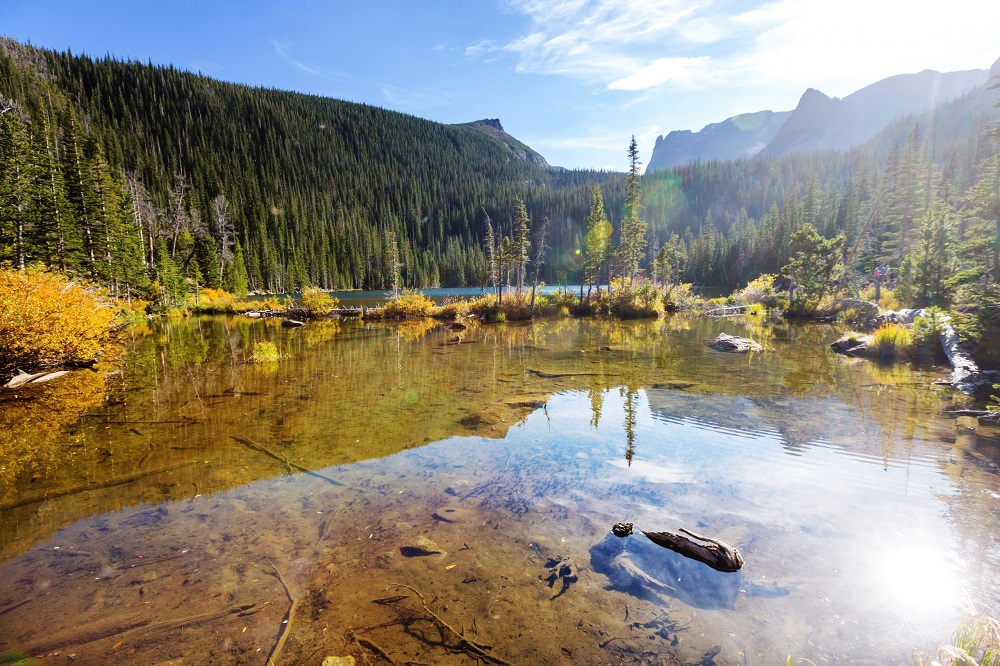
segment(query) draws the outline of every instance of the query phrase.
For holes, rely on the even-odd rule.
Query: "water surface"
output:
[[[160,663],[264,663],[281,642],[277,663],[320,663],[326,655],[354,655],[359,663],[381,663],[380,650],[397,663],[464,663],[481,650],[509,663],[658,663],[776,664],[793,655],[821,663],[908,663],[912,649],[931,650],[951,636],[964,604],[997,604],[999,503],[994,434],[944,414],[963,397],[933,384],[944,369],[879,366],[830,353],[835,327],[673,317],[638,323],[563,320],[451,330],[430,321],[399,326],[316,322],[295,330],[240,318],[200,318],[160,324],[136,341],[123,370],[108,377],[83,371],[41,393],[23,392],[0,405],[7,456],[0,478],[0,650],[16,650],[49,663]],[[738,545],[747,564],[739,574],[720,574],[653,545],[638,534],[620,542],[607,532],[619,520],[650,530],[688,529]],[[721,354],[704,343],[720,331],[752,335],[773,349],[751,357]],[[276,341],[286,358],[273,365],[246,364],[245,351],[262,338]],[[665,584],[652,587],[623,562]]]

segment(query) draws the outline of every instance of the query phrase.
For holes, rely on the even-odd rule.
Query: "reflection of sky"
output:
[[[791,612],[803,614],[818,632],[831,621],[827,614],[854,618],[853,643],[862,643],[884,632],[889,645],[898,631],[901,648],[918,636],[946,640],[954,628],[962,597],[963,560],[969,553],[956,553],[956,536],[947,516],[948,502],[958,500],[941,462],[948,450],[941,445],[939,459],[925,443],[920,451],[896,459],[874,456],[850,447],[851,436],[864,436],[868,443],[890,436],[833,400],[796,398],[782,408],[782,419],[802,408],[813,419],[793,424],[804,446],[790,450],[767,410],[745,398],[638,392],[635,453],[630,466],[625,460],[624,400],[617,389],[604,392],[602,414],[598,429],[591,427],[590,397],[584,393],[560,394],[549,401],[545,418],[531,417],[522,434],[536,441],[537,426],[546,428],[554,455],[598,457],[611,463],[596,472],[597,480],[658,489],[661,505],[648,501],[648,492],[627,518],[649,529],[697,528],[704,524],[710,536],[735,525],[746,525],[753,538],[744,572],[751,579],[801,581],[791,585]],[[691,416],[715,410],[724,426]],[[838,630],[838,641],[851,633]]]

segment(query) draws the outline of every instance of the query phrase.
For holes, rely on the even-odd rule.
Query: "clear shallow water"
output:
[[[571,320],[472,328],[460,336],[430,323],[396,327],[347,322],[286,331],[269,322],[205,318],[162,325],[139,340],[122,373],[107,378],[79,372],[58,399],[25,395],[0,407],[9,450],[0,502],[0,648],[84,663],[264,663],[288,626],[278,663],[321,663],[323,656],[352,654],[362,663],[378,663],[377,648],[397,662],[458,663],[470,660],[467,645],[441,621],[510,663],[782,663],[789,654],[819,663],[908,663],[912,649],[931,650],[951,636],[963,603],[997,604],[998,587],[996,439],[941,413],[961,397],[932,385],[938,373],[844,359],[827,351],[836,329],[678,318],[626,324]],[[738,545],[747,564],[739,574],[720,574],[644,542],[638,534],[621,543],[606,535],[611,524],[625,519],[648,530],[690,529]],[[703,343],[721,330],[763,338],[775,351],[749,358],[713,352]],[[242,364],[242,351],[263,338],[276,340],[287,357],[271,367]],[[658,590],[621,571],[625,560],[670,586]]]

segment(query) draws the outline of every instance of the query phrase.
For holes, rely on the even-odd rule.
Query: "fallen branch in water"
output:
[[[503,666],[512,666],[510,663],[488,652],[486,646],[470,639],[453,627],[430,609],[427,605],[426,600],[422,593],[412,586],[404,584],[391,584],[388,589],[397,588],[404,588],[410,590],[416,594],[419,599],[423,611],[432,618],[439,626],[448,630],[461,641],[458,649],[465,647],[485,660]]]
[[[342,487],[349,487],[347,484],[317,472],[310,470],[263,446],[246,438],[238,436],[233,435],[229,436],[236,441],[252,449],[262,453],[282,463],[290,475],[293,469],[305,474],[321,479],[335,486]]]
[[[358,637],[354,638],[359,645],[367,648],[381,657],[390,664],[395,665],[396,663],[383,648],[374,642],[368,639]]]
[[[19,602],[16,602],[0,610],[0,615],[3,615],[32,601],[34,597],[30,597],[30,596]]]
[[[272,575],[276,577],[282,586],[290,602],[290,606],[283,619],[283,627],[276,644],[267,658],[266,663],[270,666],[274,666],[277,658],[279,656],[290,633],[294,614],[299,600],[292,595],[289,588],[277,567],[269,561],[267,562],[273,569]]]
[[[181,468],[196,464],[192,462],[158,469],[139,472],[101,482],[72,487],[66,490],[40,493],[22,498],[9,504],[0,505],[0,510],[7,510],[21,507],[60,497],[127,484],[147,477],[174,471]]]

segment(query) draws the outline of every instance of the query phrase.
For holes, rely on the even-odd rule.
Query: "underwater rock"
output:
[[[440,548],[436,543],[425,537],[421,536],[415,539],[413,543],[400,547],[400,554],[407,558],[418,557],[423,557],[432,555],[436,555],[443,557],[448,553]]]
[[[720,333],[716,338],[708,343],[710,347],[719,351],[738,353],[743,353],[763,351],[764,347],[751,339],[742,337],[729,335],[725,333]]]
[[[322,662],[322,666],[356,666],[356,661],[354,657],[349,655],[343,657],[335,656],[326,656]]]

